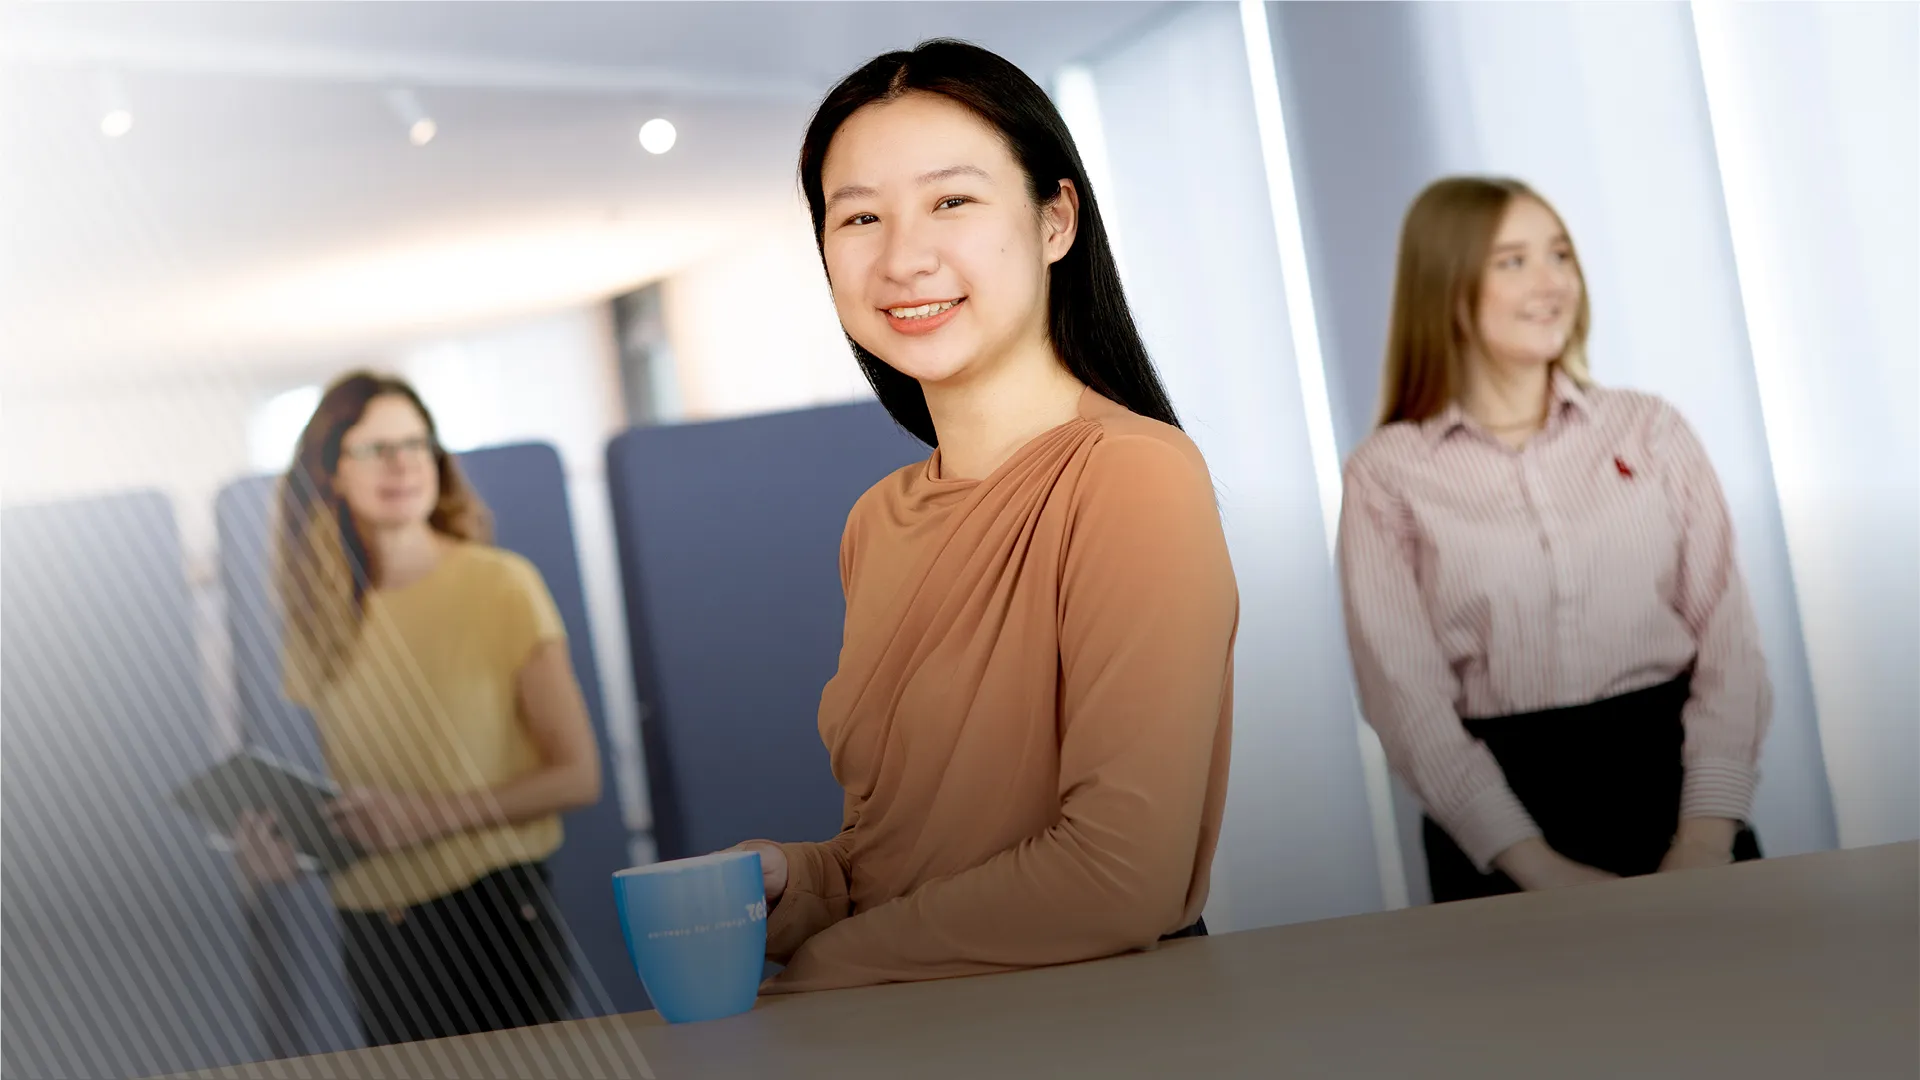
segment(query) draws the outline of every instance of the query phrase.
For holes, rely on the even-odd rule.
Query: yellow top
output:
[[[537,568],[516,553],[463,541],[450,548],[430,574],[402,588],[368,592],[360,636],[336,677],[309,695],[291,670],[286,681],[287,697],[311,710],[333,778],[342,786],[413,792],[455,792],[496,787],[540,766],[540,754],[519,714],[517,676],[537,645],[566,637],[563,623]],[[371,856],[333,877],[330,888],[336,908],[365,911],[406,907],[455,892],[501,867],[545,858],[558,848],[563,834],[558,814],[519,824],[460,833],[406,850]]]

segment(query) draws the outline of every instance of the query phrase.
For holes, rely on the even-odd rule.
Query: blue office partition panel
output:
[[[824,840],[839,829],[843,803],[815,725],[819,694],[836,667],[844,610],[837,557],[846,515],[860,494],[891,471],[928,455],[928,449],[898,427],[878,404],[869,402],[709,423],[637,428],[619,435],[607,450],[609,483],[620,550],[657,846],[661,858],[687,857],[757,837],[785,840]]]
[[[253,1010],[247,934],[230,856],[214,849],[203,826],[172,805],[171,790],[212,764],[219,752],[201,686],[201,665],[184,562],[170,502],[155,492],[0,510],[0,760],[4,774],[3,847],[4,1073],[8,1078],[141,1076],[248,1062],[265,1056]]]
[[[546,444],[525,444],[477,450],[460,456],[460,464],[480,495],[494,511],[496,543],[527,558],[540,570],[568,629],[571,659],[593,723],[602,769],[602,797],[596,805],[565,815],[566,842],[551,860],[552,890],[577,947],[574,960],[579,982],[578,1001],[582,1016],[641,1010],[651,1007],[628,958],[611,895],[611,874],[629,865],[629,835],[621,809],[615,777],[615,753],[607,730],[600,678],[592,642],[562,463],[554,448]]]
[[[270,527],[275,481],[262,477],[237,481],[218,493],[216,509],[222,583],[238,707],[247,741],[320,773],[327,768],[310,715],[284,698],[281,691],[280,616],[270,578]],[[261,1025],[272,1057],[290,1057],[354,1048],[365,1043],[345,979],[340,931],[323,877],[309,875],[287,885],[260,892],[252,912]]]

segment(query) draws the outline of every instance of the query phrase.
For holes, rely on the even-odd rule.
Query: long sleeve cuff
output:
[[[1482,873],[1491,872],[1494,858],[1514,844],[1541,835],[1540,830],[1519,800],[1505,783],[1498,783],[1485,788],[1464,805],[1440,821],[1449,834]]]
[[[1724,818],[1740,821],[1748,820],[1758,777],[1757,770],[1744,762],[1722,758],[1701,758],[1686,762],[1680,804],[1680,818]]]
[[[788,878],[784,891],[768,913],[767,926],[767,957],[778,963],[786,963],[807,939],[848,916],[852,905],[837,865],[830,867],[823,864],[833,858],[820,843],[779,843],[779,847],[787,859]]]

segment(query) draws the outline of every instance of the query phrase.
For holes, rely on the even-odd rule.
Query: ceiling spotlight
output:
[[[102,109],[100,129],[104,136],[117,139],[127,134],[132,129],[134,118],[128,104],[125,90],[118,75],[110,70],[99,74],[99,95]]]
[[[434,139],[437,133],[437,124],[427,113],[415,93],[408,87],[391,87],[385,93],[385,99],[391,111],[407,128],[409,142],[416,147],[424,147]]]
[[[642,125],[639,132],[639,142],[647,152],[657,155],[666,153],[675,145],[677,134],[674,124],[663,118],[655,118]]]

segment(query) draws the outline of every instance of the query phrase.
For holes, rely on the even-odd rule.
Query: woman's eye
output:
[[[937,209],[945,209],[959,206],[971,201],[967,197],[954,196],[942,199],[937,205]]]
[[[868,224],[878,220],[876,215],[868,213],[856,214],[846,220],[845,225],[859,225]]]

